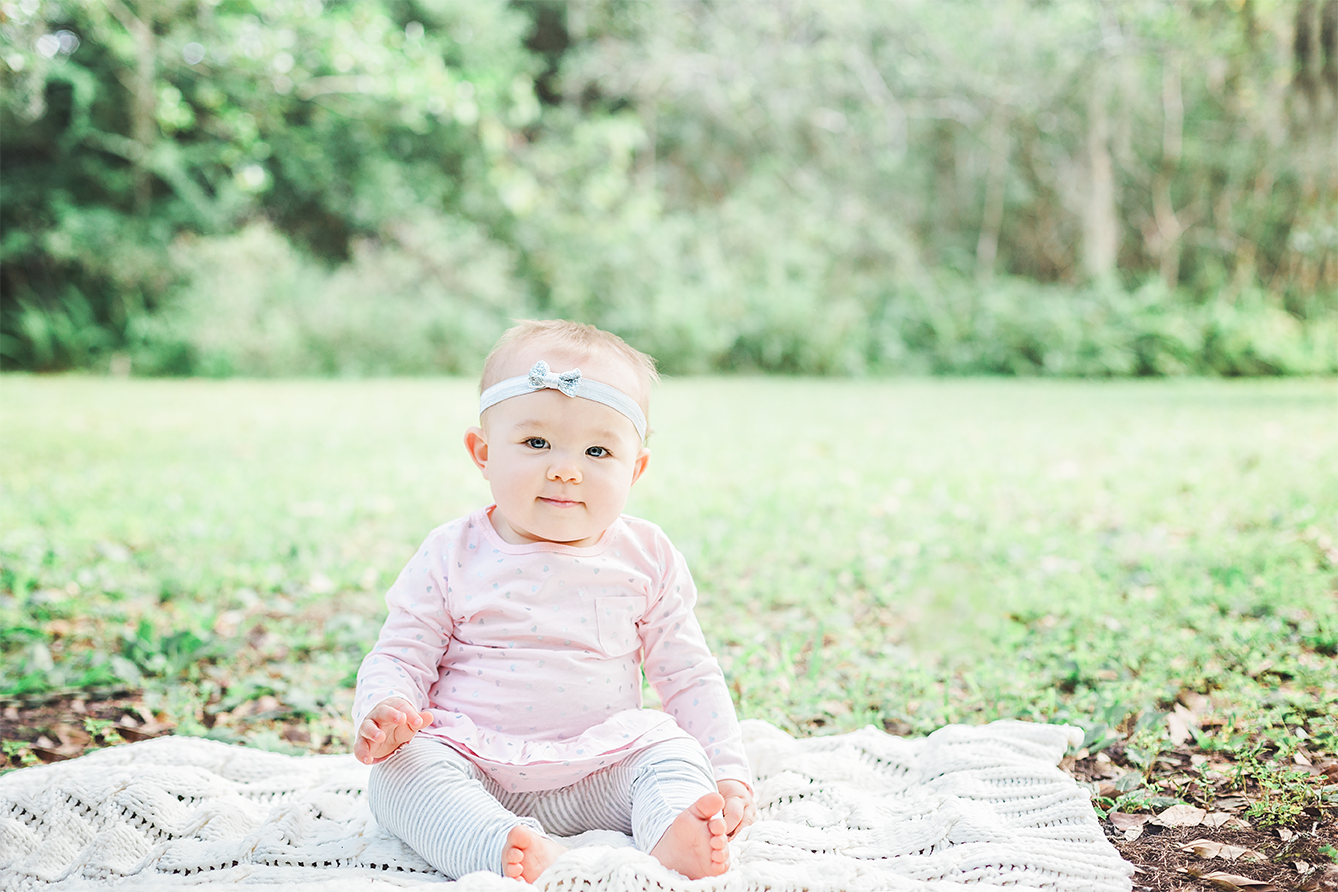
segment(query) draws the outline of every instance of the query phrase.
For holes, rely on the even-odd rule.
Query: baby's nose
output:
[[[575,462],[569,460],[564,457],[555,456],[555,460],[550,467],[548,475],[550,479],[563,482],[578,483],[582,480],[580,471]]]

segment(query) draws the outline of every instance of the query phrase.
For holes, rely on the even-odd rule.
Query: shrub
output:
[[[254,224],[233,236],[210,239],[182,239],[173,248],[173,260],[186,283],[160,314],[138,320],[132,335],[134,366],[139,372],[225,376],[414,374],[475,371],[492,342],[515,316],[524,314],[529,305],[513,274],[510,252],[488,239],[477,227],[456,219],[424,216],[390,225],[385,239],[355,243],[352,261],[332,270],[298,253],[284,237],[266,224]]]

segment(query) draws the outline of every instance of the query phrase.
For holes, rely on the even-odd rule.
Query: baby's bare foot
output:
[[[532,883],[566,850],[564,846],[525,825],[517,825],[509,833],[503,853],[503,871],[505,876]]]
[[[713,792],[703,796],[678,816],[650,853],[665,866],[691,879],[723,875],[728,870],[729,862],[725,821],[720,812],[724,804],[723,796]]]

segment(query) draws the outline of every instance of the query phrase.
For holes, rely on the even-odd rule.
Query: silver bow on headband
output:
[[[501,381],[486,389],[480,396],[480,414],[501,401],[547,389],[555,389],[570,397],[578,397],[606,405],[624,415],[634,426],[640,440],[644,442],[647,431],[647,422],[643,411],[635,398],[613,386],[596,380],[584,379],[579,369],[554,374],[545,360],[539,360],[533,366],[527,376],[518,376]]]
[[[578,394],[582,380],[581,370],[575,369],[561,373],[552,373],[544,360],[538,360],[529,372],[528,379],[529,386],[534,389],[557,389],[569,397],[574,397]]]

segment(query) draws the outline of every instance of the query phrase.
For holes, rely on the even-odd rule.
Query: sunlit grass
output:
[[[635,489],[629,511],[659,522],[689,559],[701,592],[700,617],[739,698],[741,711],[799,732],[841,730],[870,722],[905,732],[1006,717],[1112,725],[1154,722],[1182,691],[1209,694],[1215,735],[1301,731],[1332,753],[1338,740],[1338,386],[1332,381],[1170,382],[697,380],[665,382],[652,403],[652,467]],[[0,377],[0,697],[85,686],[139,686],[185,730],[203,733],[202,719],[266,694],[338,738],[351,675],[383,618],[381,593],[432,526],[486,503],[487,490],[460,443],[474,417],[475,383],[459,380],[260,382],[146,381]]]

